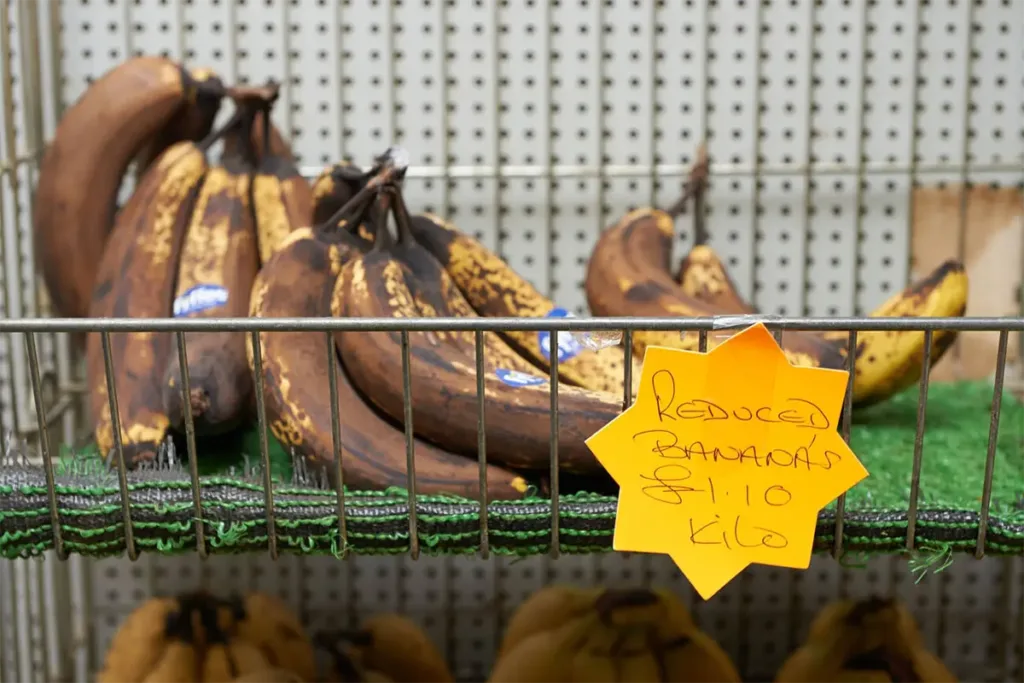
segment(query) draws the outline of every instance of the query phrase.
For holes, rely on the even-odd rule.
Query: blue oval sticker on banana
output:
[[[583,347],[572,333],[565,331],[560,331],[558,335],[558,362],[564,362],[573,358],[582,351]],[[551,332],[541,330],[538,334],[538,341],[541,352],[546,360],[550,360],[550,344]],[[554,308],[544,316],[550,318],[565,318],[576,317],[572,313],[563,308]]]
[[[533,386],[545,383],[547,380],[541,377],[531,375],[518,371],[499,368],[494,372],[498,379],[507,385],[516,387]]]
[[[192,287],[174,300],[172,310],[174,317],[185,317],[217,307],[225,305],[228,301],[229,296],[228,291],[225,287],[219,285],[201,284]]]

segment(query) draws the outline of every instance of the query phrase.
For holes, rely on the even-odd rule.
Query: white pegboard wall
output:
[[[61,5],[65,102],[129,53],[161,51],[213,67],[229,80],[278,78],[286,85],[275,118],[311,171],[342,156],[363,163],[392,142],[409,147],[415,164],[436,167],[528,166],[532,177],[422,180],[410,185],[411,205],[442,210],[503,253],[516,268],[562,305],[584,311],[581,285],[587,257],[599,231],[632,205],[670,202],[679,191],[679,178],[645,173],[601,178],[600,165],[687,164],[705,134],[714,163],[737,177],[717,177],[710,198],[710,230],[742,290],[769,313],[833,315],[868,311],[906,283],[908,255],[907,208],[915,144],[920,182],[958,180],[999,164],[1001,182],[1020,183],[1022,89],[1013,50],[1024,38],[1024,24],[1013,0],[850,2],[720,0],[715,2],[406,0],[402,1],[228,0],[193,2],[65,0]],[[548,163],[585,168],[581,177],[546,177]],[[681,249],[693,239],[686,220],[680,220]],[[830,174],[805,173],[811,160]],[[945,176],[932,175],[933,165],[949,165]],[[884,163],[898,170],[877,176]],[[772,175],[753,180],[759,168]]]
[[[11,90],[3,92],[6,127],[0,148],[6,162],[27,154],[52,133],[57,91],[66,106],[94,79],[131,54],[161,52],[212,67],[228,81],[279,79],[285,85],[274,118],[310,172],[345,156],[361,164],[393,142],[409,148],[415,165],[454,168],[456,177],[409,180],[410,206],[445,213],[493,248],[560,305],[585,312],[582,284],[589,252],[601,230],[634,205],[669,205],[680,192],[680,176],[654,173],[650,165],[687,165],[704,137],[717,170],[709,199],[709,228],[742,291],[768,313],[831,315],[867,312],[907,281],[910,182],[1021,182],[1024,156],[1023,16],[1016,0],[397,0],[8,0]],[[4,624],[28,623],[14,612],[16,593],[40,610],[46,590],[72,605],[73,619],[0,633],[0,679],[20,680],[36,666],[4,657],[21,647],[56,672],[57,643],[78,642],[76,672],[89,671],[119,618],[144,597],[170,588],[260,586],[284,596],[313,624],[338,623],[381,608],[398,608],[419,617],[467,678],[481,675],[505,619],[527,592],[549,581],[631,583],[648,579],[686,587],[677,570],[658,556],[600,556],[524,560],[362,558],[342,563],[328,559],[216,558],[203,564],[195,557],[32,564],[0,566],[0,613]],[[752,570],[712,601],[693,608],[749,672],[778,661],[802,632],[814,608],[837,594],[897,591],[909,599],[954,668],[964,677],[1005,680],[998,663],[1003,634],[990,620],[1020,624],[1024,562],[960,559],[945,573],[914,586],[898,560],[876,560],[866,569],[842,571],[822,557],[806,573]],[[2,316],[35,314],[36,306],[28,215],[31,164],[2,176]],[[21,340],[0,340],[0,429],[34,421]],[[75,379],[62,341],[40,340],[46,382],[68,387]],[[20,42],[32,16],[39,23],[40,87]],[[688,217],[679,221],[678,259],[694,239]],[[1021,649],[1009,648],[1007,674],[1021,679]],[[549,179],[547,165],[579,167]],[[495,166],[514,167],[516,177],[495,178]],[[60,88],[49,58],[60,54]],[[48,42],[53,17],[60,28],[57,43]],[[89,597],[98,622],[84,620]],[[60,427],[71,441],[70,417]]]

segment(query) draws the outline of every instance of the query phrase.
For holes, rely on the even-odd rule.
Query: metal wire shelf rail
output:
[[[529,318],[431,318],[409,319],[372,318],[94,319],[25,319],[0,321],[0,335],[23,334],[30,368],[53,546],[59,558],[67,558],[52,447],[45,422],[48,412],[43,404],[36,334],[55,332],[100,333],[114,438],[113,461],[116,468],[125,546],[132,561],[140,555],[133,534],[133,513],[129,490],[129,472],[124,458],[110,334],[133,332],[174,333],[179,357],[185,359],[187,331],[233,331],[246,333],[254,349],[256,416],[259,432],[263,498],[269,555],[275,558],[279,555],[275,494],[268,443],[259,332],[313,331],[325,334],[325,354],[333,353],[332,332],[398,331],[402,344],[402,381],[405,411],[404,429],[408,491],[403,514],[408,518],[409,552],[414,559],[420,555],[415,440],[412,412],[409,334],[414,332],[472,331],[475,339],[478,458],[480,469],[480,552],[487,557],[489,503],[486,492],[487,445],[485,435],[486,412],[483,332],[516,331],[549,331],[554,346],[559,335],[595,331],[621,333],[626,355],[623,389],[623,410],[630,405],[632,338],[636,330],[676,331],[699,336],[699,351],[706,352],[709,333],[764,323],[779,341],[786,330],[817,331],[848,331],[849,348],[856,348],[858,333],[895,330],[923,332],[924,341],[907,514],[906,550],[914,551],[918,519],[927,396],[934,333],[941,331],[999,333],[998,354],[990,413],[984,477],[974,553],[979,558],[985,555],[1009,335],[1024,330],[1024,318],[815,318],[742,315],[707,318],[579,318],[558,320]],[[558,356],[552,353],[549,378],[551,434],[550,439],[550,553],[557,557],[561,547],[560,536]],[[344,439],[339,416],[337,376],[329,372],[335,476],[337,533],[344,554],[349,535],[342,449]],[[203,487],[199,473],[193,417],[185,410],[185,429],[197,552],[204,557],[208,551],[204,530]],[[844,550],[845,496],[838,499],[832,524],[831,552],[838,557]],[[850,438],[853,390],[849,382],[839,431],[847,442]],[[189,393],[188,365],[182,361],[181,392]],[[855,354],[847,354],[847,369],[853,373]]]

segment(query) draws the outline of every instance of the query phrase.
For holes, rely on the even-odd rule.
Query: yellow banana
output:
[[[814,620],[805,643],[787,658],[774,677],[778,683],[829,682],[847,680],[881,680],[881,674],[898,681],[927,681],[931,683],[952,683],[957,680],[939,659],[926,649],[916,623],[905,607],[895,600],[869,598],[864,600],[840,600],[827,605]]]

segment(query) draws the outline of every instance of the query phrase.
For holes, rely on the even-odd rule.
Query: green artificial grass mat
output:
[[[993,391],[990,381],[932,384],[928,397],[914,545],[949,551],[974,551],[978,535]],[[268,442],[274,488],[277,547],[286,552],[337,555],[346,550],[367,554],[408,552],[410,545],[408,495],[403,489],[372,492],[346,491],[346,534],[343,538],[338,523],[336,493],[294,468],[291,455],[270,435]],[[897,553],[906,547],[918,392],[914,387],[884,403],[854,413],[850,444],[869,472],[869,477],[848,492],[843,520],[843,546],[848,550]],[[260,466],[259,430],[251,427],[227,436],[198,442],[200,476],[203,484],[203,526],[210,552],[241,552],[267,548],[268,532]],[[63,543],[67,551],[93,555],[121,554],[126,546],[118,477],[104,465],[94,446],[75,453],[65,448],[55,477]],[[181,462],[129,473],[130,511],[136,547],[147,552],[188,552],[195,548],[197,527],[187,466]],[[1024,405],[1005,392],[995,456],[985,553],[1024,554]],[[8,462],[0,466],[0,556],[28,555],[54,547],[46,484],[41,469]],[[422,553],[457,554],[476,552],[481,544],[479,503],[453,496],[417,497],[417,537]],[[532,492],[525,500],[488,504],[488,548],[496,554],[530,555],[550,551],[552,502]],[[567,553],[609,551],[614,524],[615,497],[581,491],[560,497],[560,548]],[[816,549],[831,549],[836,526],[834,502],[819,515]]]

